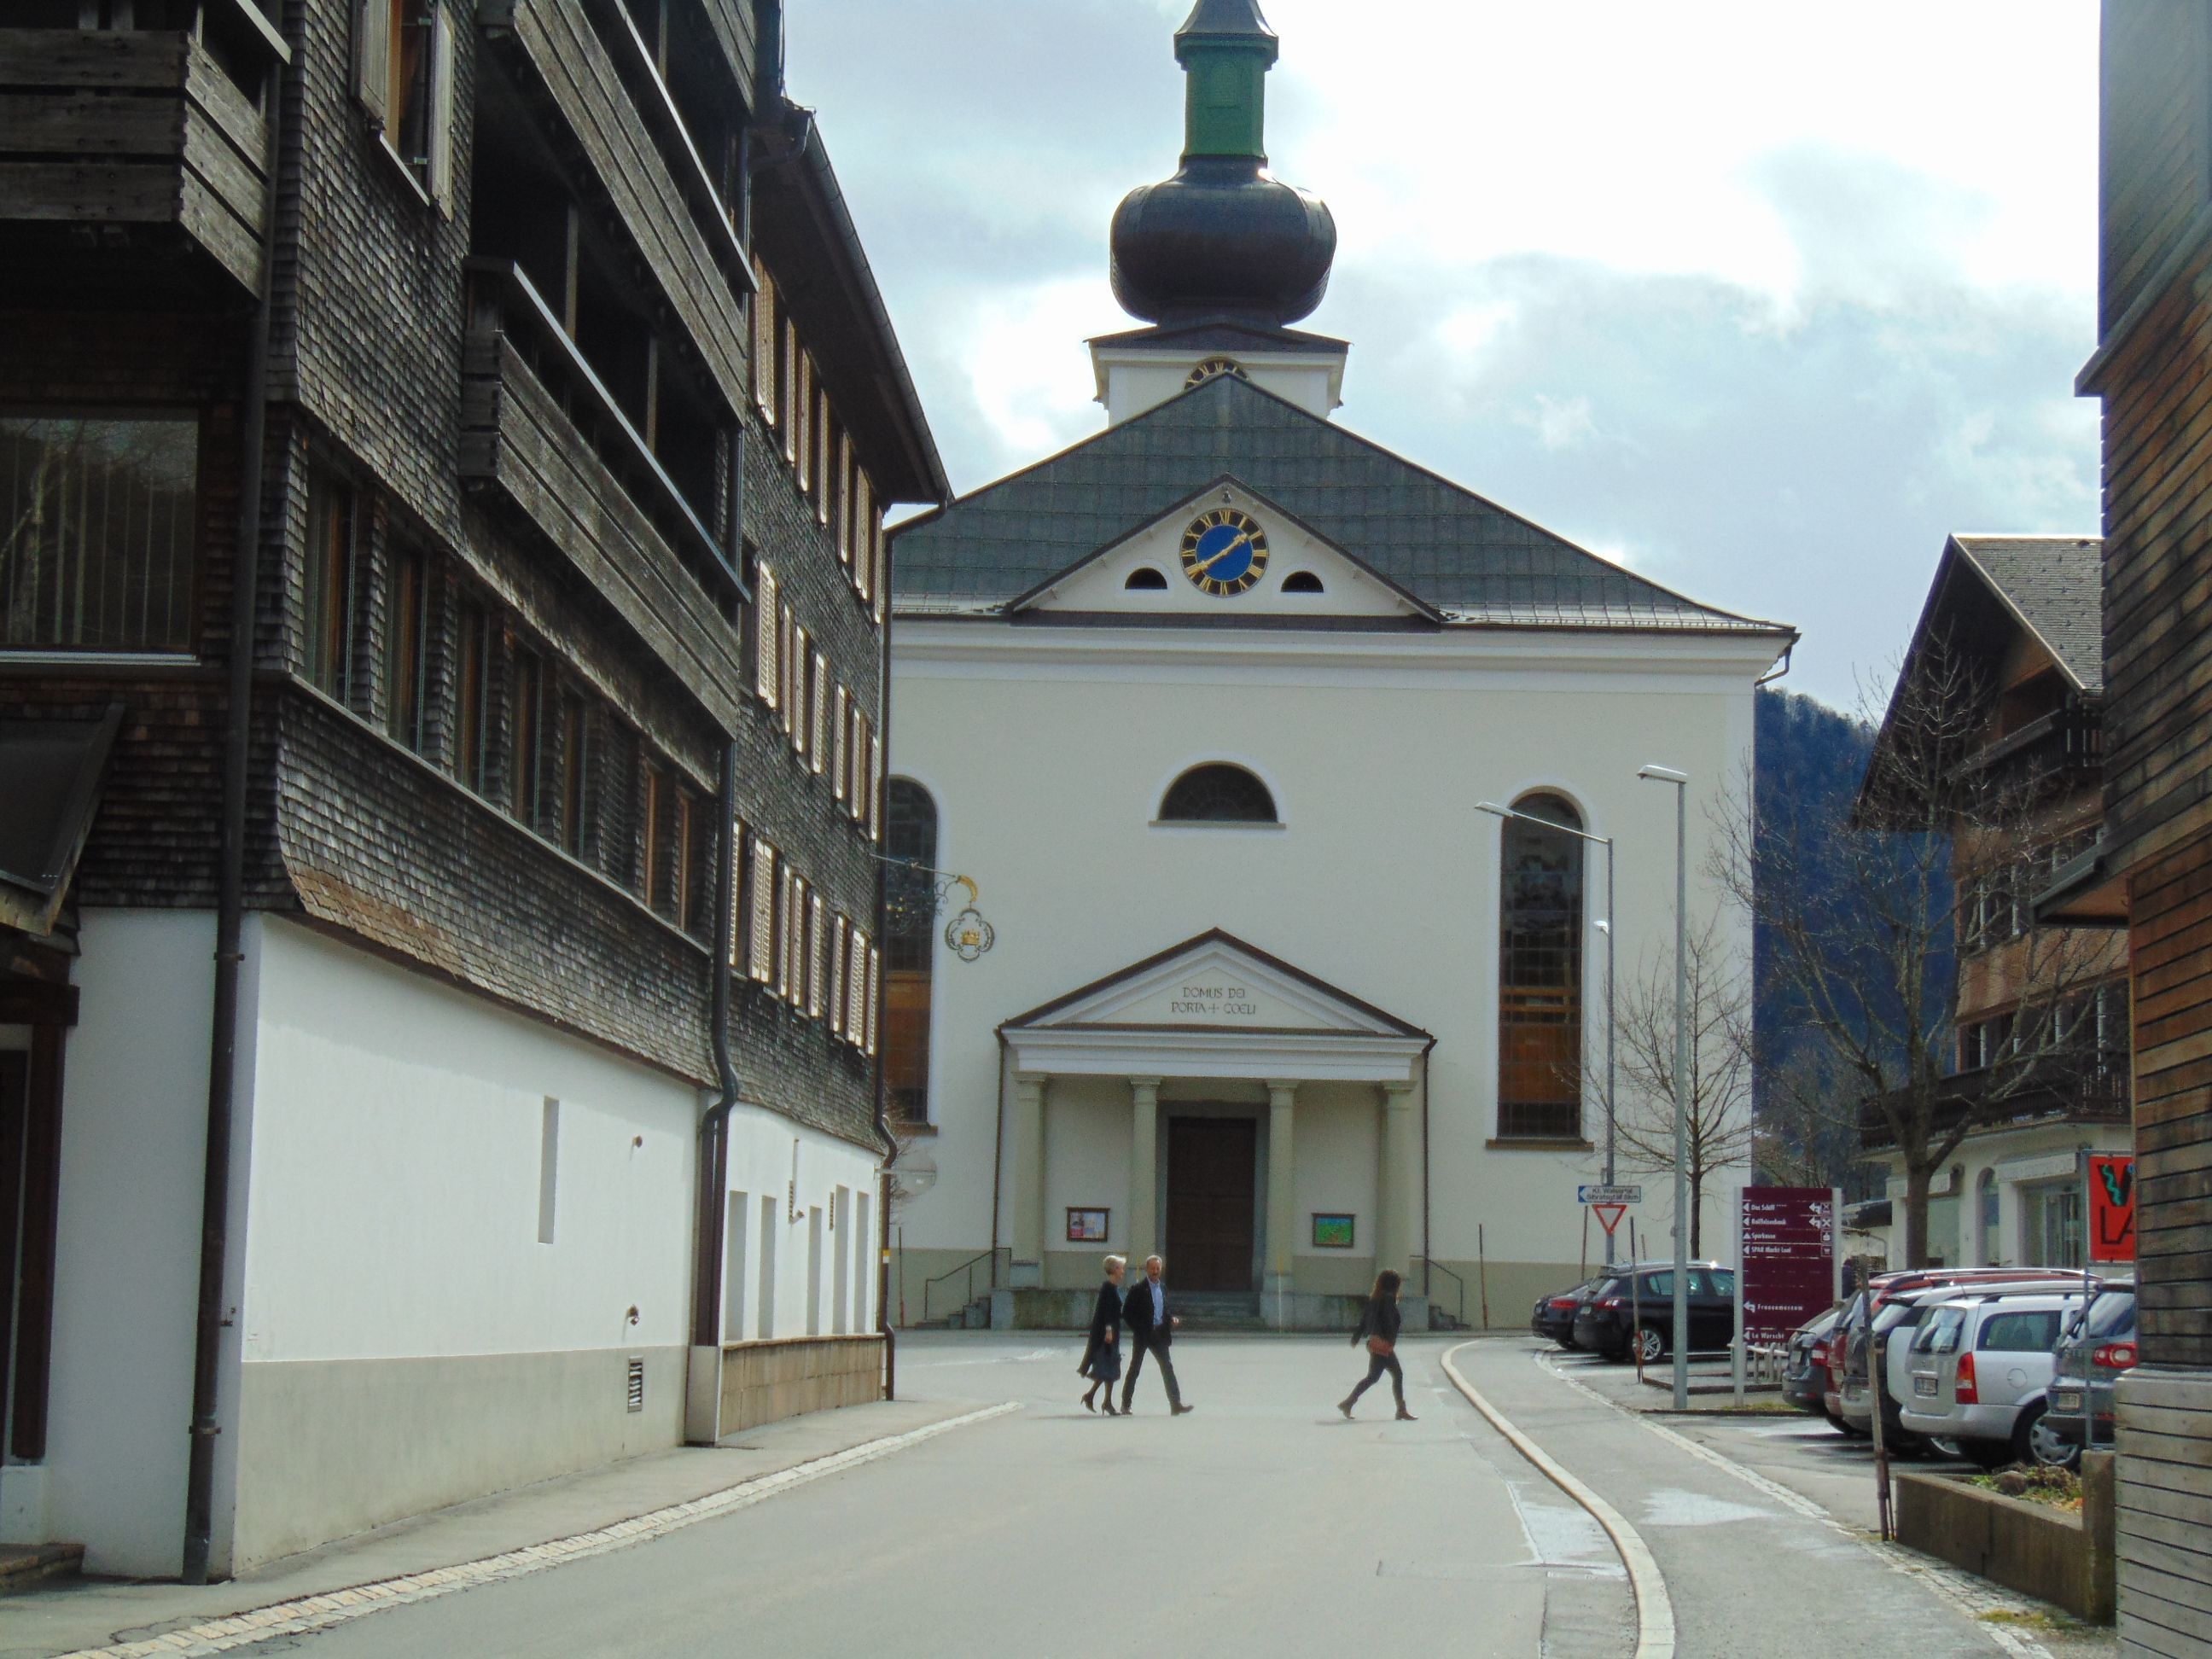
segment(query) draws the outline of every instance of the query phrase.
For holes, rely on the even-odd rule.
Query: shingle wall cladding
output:
[[[747,536],[775,573],[781,597],[872,719],[880,714],[882,635],[844,574],[830,538],[798,489],[775,435],[753,421],[745,442]],[[823,895],[826,904],[876,934],[877,848],[837,799],[828,773],[817,775],[793,750],[775,713],[755,700],[738,741],[738,815],[764,835]],[[735,1062],[748,1097],[860,1143],[873,1145],[874,1065],[829,1036],[828,1021],[801,1018],[751,984],[740,984],[736,998]]]
[[[311,690],[295,684],[282,693],[280,712],[284,758],[276,812],[285,868],[308,915],[383,949],[703,1084],[714,1075],[708,1046],[708,953],[612,884],[593,878],[545,842]]]
[[[477,31],[458,27],[454,33],[453,211],[449,218],[431,204],[369,129],[352,89],[351,5],[289,0],[289,26],[303,46],[299,99],[284,111],[301,138],[298,171],[279,185],[280,256],[273,345],[280,383],[289,380],[304,411],[447,543],[459,538],[459,447],[461,342],[465,324],[463,269],[468,239]]]

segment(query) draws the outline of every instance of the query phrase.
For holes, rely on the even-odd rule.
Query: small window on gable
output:
[[[1285,578],[1282,585],[1282,591],[1285,592],[1317,594],[1324,592],[1324,585],[1318,575],[1310,571],[1294,572]]]
[[[1133,591],[1165,591],[1168,586],[1165,576],[1158,569],[1147,567],[1141,567],[1132,571],[1124,582],[1125,589]]]
[[[1247,769],[1232,764],[1215,763],[1196,767],[1183,774],[1169,789],[1159,810],[1159,820],[1165,823],[1187,822],[1273,824],[1279,822],[1275,803],[1265,783]]]

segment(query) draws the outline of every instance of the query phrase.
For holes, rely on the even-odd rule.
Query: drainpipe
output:
[[[221,1425],[220,1370],[227,1320],[224,1313],[244,908],[245,853],[252,727],[253,649],[258,580],[275,278],[278,260],[276,194],[297,161],[296,144],[283,118],[288,99],[299,94],[306,60],[304,43],[295,38],[289,65],[271,73],[276,91],[269,100],[270,190],[261,283],[249,332],[240,433],[240,508],[230,615],[221,842],[189,1448],[181,1577],[188,1585],[209,1583],[213,1550],[215,1452]]]
[[[728,1156],[727,1119],[738,1102],[738,1086],[731,1052],[732,954],[735,938],[733,915],[739,851],[735,833],[738,760],[735,739],[722,744],[718,787],[722,835],[717,872],[717,917],[711,975],[710,1041],[719,1097],[702,1116],[699,1131],[698,1254],[696,1267],[691,1346],[720,1349],[720,1271],[725,1250]]]
[[[884,1017],[887,1002],[886,975],[876,975],[875,1006],[867,1015],[878,1036],[872,1066],[876,1133],[885,1152],[878,1199],[878,1329],[884,1342],[884,1398],[896,1399],[896,1334],[890,1316],[890,1212],[898,1146],[889,1123],[887,1070],[884,1062]],[[880,578],[885,589],[877,596],[884,609],[884,622],[880,630],[878,731],[886,774],[890,762],[893,713],[890,687],[892,610],[889,591],[890,562],[888,550]],[[871,858],[875,874],[873,937],[876,949],[888,960],[889,866],[879,859]],[[864,817],[873,811],[873,798],[863,805]],[[877,782],[872,775],[867,786],[873,791]]]
[[[1435,1041],[1432,1037],[1421,1053],[1422,1084],[1422,1233],[1424,1270],[1423,1297],[1432,1297],[1432,1245],[1431,1235],[1431,1162],[1430,1142],[1431,1105],[1431,1060]]]

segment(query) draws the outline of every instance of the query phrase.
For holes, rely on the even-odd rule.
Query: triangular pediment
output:
[[[1068,568],[1016,599],[1006,610],[1132,614],[1227,620],[1255,617],[1273,623],[1318,616],[1438,620],[1434,610],[1261,492],[1226,475],[1163,508]],[[1186,540],[1225,514],[1258,527],[1266,556],[1251,586],[1237,592],[1209,589],[1194,580],[1182,555]]]
[[[1422,1030],[1222,931],[1214,930],[1107,976],[1006,1024],[1009,1032],[1183,1029],[1425,1039]]]

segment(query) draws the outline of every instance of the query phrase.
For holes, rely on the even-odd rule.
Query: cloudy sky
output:
[[[2094,532],[2097,416],[2070,385],[2094,344],[2096,32],[2089,0],[1866,0],[1847,8],[1746,0],[1264,0],[1285,51],[1268,87],[1273,170],[1329,201],[1341,240],[1330,296],[1305,326],[1353,342],[1342,422],[1605,554],[1709,603],[1800,625],[1794,685],[1841,705],[1894,665],[1948,531]],[[1172,172],[1180,143],[1181,84],[1170,40],[1190,0],[799,0],[791,7],[791,93],[817,108],[957,487],[964,491],[1100,428],[1083,339],[1128,325],[1106,287],[1108,219],[1126,190]]]

